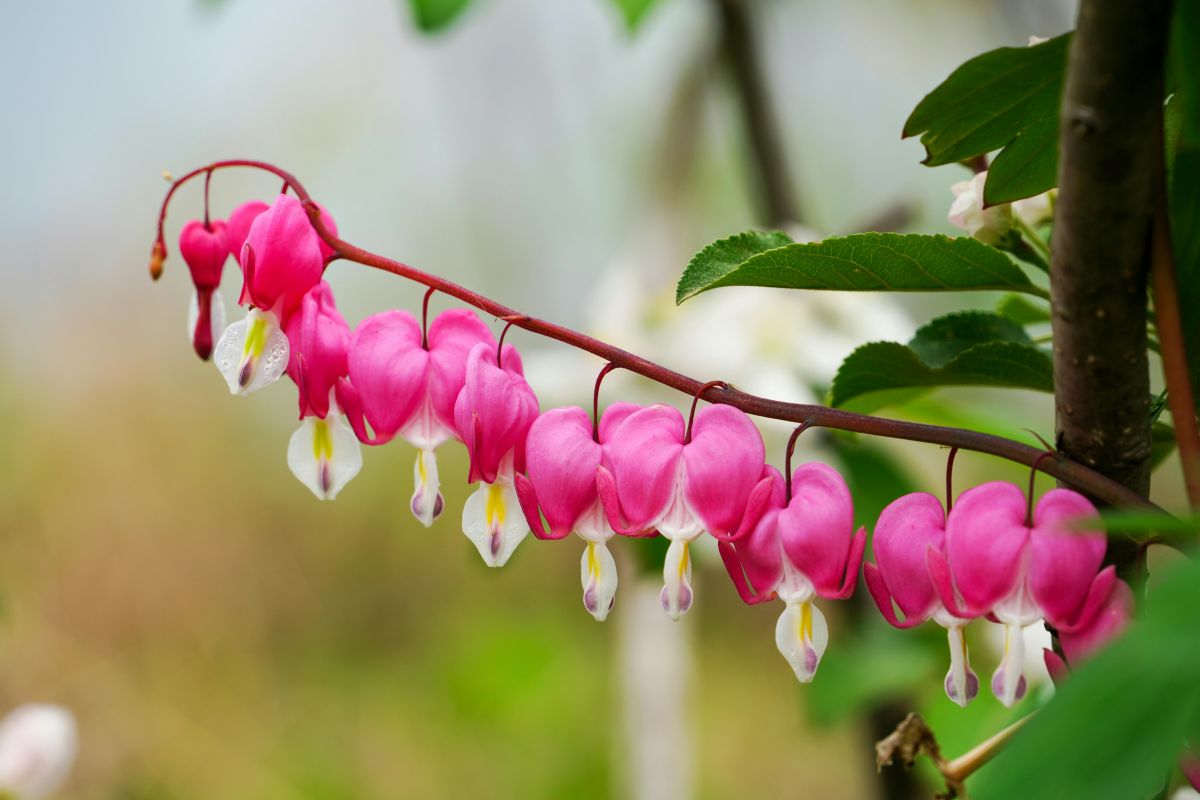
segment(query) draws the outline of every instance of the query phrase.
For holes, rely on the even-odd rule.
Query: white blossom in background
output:
[[[583,306],[589,310],[584,329],[594,336],[701,380],[725,380],[748,392],[785,401],[809,403],[821,402],[813,388],[828,386],[842,360],[863,343],[881,340],[907,341],[915,328],[909,315],[886,293],[798,291],[751,287],[730,287],[703,293],[676,307],[673,282],[687,261],[687,256],[670,255],[671,244],[654,242],[653,237],[616,260],[601,274]],[[569,348],[550,346],[527,357],[525,370],[549,407],[586,398],[601,364],[594,356]],[[606,377],[600,406],[619,398],[639,402],[667,401],[683,406],[687,399],[661,387],[645,386],[620,369]],[[793,424],[756,419],[766,434],[792,430]],[[791,231],[797,242],[816,239],[810,231]]]
[[[48,797],[58,790],[66,780],[75,759],[78,747],[78,737],[75,719],[68,710],[59,706],[46,704],[30,704],[16,708],[0,722],[0,797],[16,800],[40,800]]]
[[[1007,239],[1013,224],[1013,211],[1011,205],[1006,203],[995,205],[985,209],[983,205],[984,187],[987,177],[987,170],[975,174],[971,179],[952,184],[951,190],[955,196],[948,213],[949,222],[985,244],[998,245]]]

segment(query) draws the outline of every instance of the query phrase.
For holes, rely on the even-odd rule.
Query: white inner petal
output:
[[[320,500],[332,500],[361,469],[362,463],[361,445],[351,429],[332,408],[325,420],[314,416],[306,417],[297,431],[290,438],[287,455],[288,466],[296,477]]]
[[[587,541],[581,559],[581,583],[583,590],[583,603],[588,612],[598,621],[604,621],[613,605],[618,582],[616,563],[604,542]]]
[[[289,353],[288,341],[274,313],[252,308],[244,319],[234,323],[226,328],[215,348],[214,362],[234,395],[244,395],[262,388],[277,380],[286,372]]]
[[[439,421],[433,411],[431,396],[426,388],[426,394],[421,404],[411,419],[400,432],[400,436],[411,444],[418,448],[432,450],[455,436],[454,431]]]
[[[422,449],[418,453],[414,466],[414,492],[411,499],[410,508],[416,518],[426,527],[430,527],[443,510],[444,500],[440,492],[440,484],[436,456],[432,449]]]
[[[799,681],[806,683],[812,680],[828,643],[828,628],[824,616],[811,601],[788,603],[777,621],[776,630],[776,643],[779,650],[792,668]]]
[[[495,484],[482,483],[464,504],[462,519],[463,532],[475,545],[486,564],[491,567],[503,566],[516,548],[529,532],[529,527],[519,505],[519,500],[511,482],[498,480]]]
[[[664,585],[661,595],[662,606],[671,620],[677,620],[691,607],[693,596],[691,580],[692,574],[692,565],[688,540],[672,540],[665,558],[663,571]]]
[[[699,519],[688,506],[684,498],[684,481],[685,469],[684,458],[679,458],[677,464],[676,475],[670,500],[664,512],[654,525],[662,535],[674,541],[693,539],[703,531],[703,526]]]

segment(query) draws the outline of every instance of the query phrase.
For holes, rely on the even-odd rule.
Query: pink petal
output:
[[[596,488],[609,526],[620,535],[642,538],[658,536],[657,530],[652,527],[636,527],[630,524],[621,509],[616,480],[610,470],[602,464],[596,471]]]
[[[949,562],[945,554],[931,545],[926,549],[926,562],[929,573],[930,579],[938,593],[939,600],[950,614],[961,619],[968,619],[980,616],[986,613],[986,609],[977,609],[963,606],[957,595],[954,585]],[[998,622],[993,615],[988,614],[989,621]]]
[[[228,256],[226,241],[226,223],[219,220],[212,220],[208,228],[199,220],[194,220],[185,224],[180,232],[179,251],[189,269],[193,284],[197,290],[206,289],[214,289],[219,286],[224,264]]]
[[[569,530],[559,535],[555,535],[545,529],[535,489],[532,482],[524,474],[514,473],[514,486],[524,515],[532,532],[537,539],[549,540],[562,538],[570,532]]]
[[[774,599],[774,593],[757,594],[748,582],[737,549],[732,543],[722,540],[719,544],[719,551],[723,562],[739,595],[744,602],[751,605],[757,604]]]
[[[858,576],[863,564],[866,545],[866,526],[859,528],[852,540],[841,587],[836,593],[823,595],[831,599],[847,599],[852,595],[857,585]]]
[[[422,400],[429,359],[427,352],[421,348],[421,329],[415,318],[406,311],[393,310],[375,314],[363,320],[352,335],[347,360],[350,381],[357,393],[363,416],[375,432],[372,443],[387,443],[409,421]]]
[[[591,419],[587,412],[578,407],[551,409],[542,415],[531,425],[526,441],[526,468],[543,513],[549,524],[551,538],[559,538],[572,532],[578,520],[596,501],[596,470],[601,464],[601,445],[593,441]]]
[[[243,203],[230,214],[227,222],[226,241],[228,251],[235,261],[240,262],[241,255],[252,224],[255,219],[269,208],[268,203],[256,200]]]
[[[907,620],[924,621],[933,613],[939,602],[937,592],[929,576],[925,551],[931,546],[941,552],[945,543],[945,513],[941,501],[930,493],[910,493],[895,500],[884,509],[877,522],[872,543],[879,575],[890,598],[894,599]]]
[[[472,349],[468,357],[463,389],[456,401],[454,417],[456,429],[466,445],[471,461],[469,481],[495,482],[502,462],[508,454],[513,453],[516,471],[523,471],[525,437],[530,427],[538,415],[538,401],[532,390],[524,379],[520,357],[511,345],[504,346],[499,367],[495,347],[486,343],[478,343]]]
[[[1025,526],[1026,500],[1024,492],[1014,484],[1005,482],[990,482],[964,492],[955,503],[947,521],[946,552],[955,585],[970,609],[986,610],[1010,595],[1021,578],[1030,530]]]
[[[783,571],[783,551],[780,544],[779,536],[780,516],[782,509],[776,506],[765,512],[752,532],[738,541],[735,545],[737,553],[750,584],[758,595],[766,595],[774,592],[782,579]]]
[[[1135,601],[1132,590],[1124,581],[1117,580],[1112,586],[1108,599],[1086,628],[1073,632],[1060,632],[1060,641],[1065,655],[1070,663],[1077,665],[1088,658],[1122,633],[1132,619],[1135,605]]]
[[[825,596],[837,595],[843,583],[853,536],[853,506],[849,490],[842,476],[829,465],[814,462],[800,465],[794,472],[792,480],[792,499],[779,515],[779,532],[784,551],[792,565],[812,583],[818,594]]]
[[[429,380],[429,392],[433,411],[438,420],[449,429],[454,430],[454,404],[464,385],[467,359],[472,348],[481,342],[495,347],[495,340],[490,329],[470,309],[450,309],[439,314],[428,327],[428,344],[430,361]]]
[[[726,535],[712,534],[719,541],[735,542],[750,534],[767,511],[772,508],[780,509],[784,506],[785,489],[782,477],[773,466],[765,465],[762,476],[751,492],[747,502],[745,511],[736,532]]]
[[[637,404],[626,402],[616,402],[607,407],[601,416],[598,428],[599,441],[603,443],[611,439],[616,429],[630,416],[643,408]]]
[[[628,415],[603,443],[605,461],[615,480],[616,496],[619,501],[620,515],[628,524],[629,528],[644,529],[653,524],[663,513],[672,499],[678,477],[678,466],[683,453],[684,421],[679,411],[673,407],[655,404]]]
[[[1056,687],[1061,687],[1070,676],[1070,670],[1067,664],[1059,655],[1049,648],[1043,649],[1043,660],[1052,681]]]
[[[1061,632],[1074,632],[1089,626],[1094,618],[1103,608],[1113,589],[1113,584],[1118,581],[1115,566],[1110,565],[1097,573],[1089,588],[1081,609],[1074,619],[1067,623],[1055,626]]]
[[[910,616],[903,621],[898,619],[892,604],[893,599],[879,569],[874,564],[868,563],[864,565],[864,577],[868,590],[882,615],[888,623],[897,628],[904,629],[913,627],[925,621],[928,617]]]
[[[289,357],[288,374],[301,390],[301,417],[312,414],[324,419],[328,413],[330,394],[339,379],[347,375],[347,355],[351,337],[349,327],[336,308],[332,291],[326,282],[322,281],[305,295],[298,311],[290,317],[284,329],[289,341]]]
[[[1077,519],[1097,516],[1096,508],[1082,495],[1068,489],[1053,489],[1045,494],[1036,506],[1031,537],[1031,561],[1029,571],[1029,588],[1034,599],[1051,625],[1061,626],[1070,624],[1081,610],[1089,589],[1103,561],[1107,542],[1106,535],[1101,532],[1084,532],[1072,529],[1068,523]]]
[[[263,310],[274,310],[278,307],[283,321],[299,304],[303,295],[321,279],[324,266],[319,247],[320,241],[300,202],[290,195],[281,194],[269,209],[253,220],[245,246],[252,255],[252,267],[244,260],[247,288],[254,305]]]
[[[685,466],[684,497],[687,504],[700,519],[709,533],[720,538],[737,531],[752,490],[762,477],[765,459],[765,449],[761,435],[751,419],[742,411],[727,405],[713,405],[701,409],[695,416],[692,440],[682,449]]]

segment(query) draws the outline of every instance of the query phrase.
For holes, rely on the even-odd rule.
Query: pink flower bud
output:
[[[212,353],[214,341],[214,327],[220,327],[220,323],[214,326],[213,311],[213,294],[219,286],[224,264],[227,257],[226,234],[226,223],[215,219],[208,225],[198,219],[186,223],[181,232],[179,244],[180,253],[188,267],[195,290],[194,302],[196,307],[195,319],[189,326],[194,349],[202,360],[207,360]]]

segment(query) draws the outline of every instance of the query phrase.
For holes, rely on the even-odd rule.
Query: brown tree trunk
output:
[[[1083,0],[1070,52],[1061,113],[1061,150],[1051,275],[1058,448],[1063,452],[1145,496],[1149,491],[1151,442],[1148,408],[1150,394],[1146,326],[1150,236],[1163,102],[1163,76],[1171,3],[1167,0]],[[1127,578],[1139,571],[1136,543],[1114,539],[1109,558]]]

